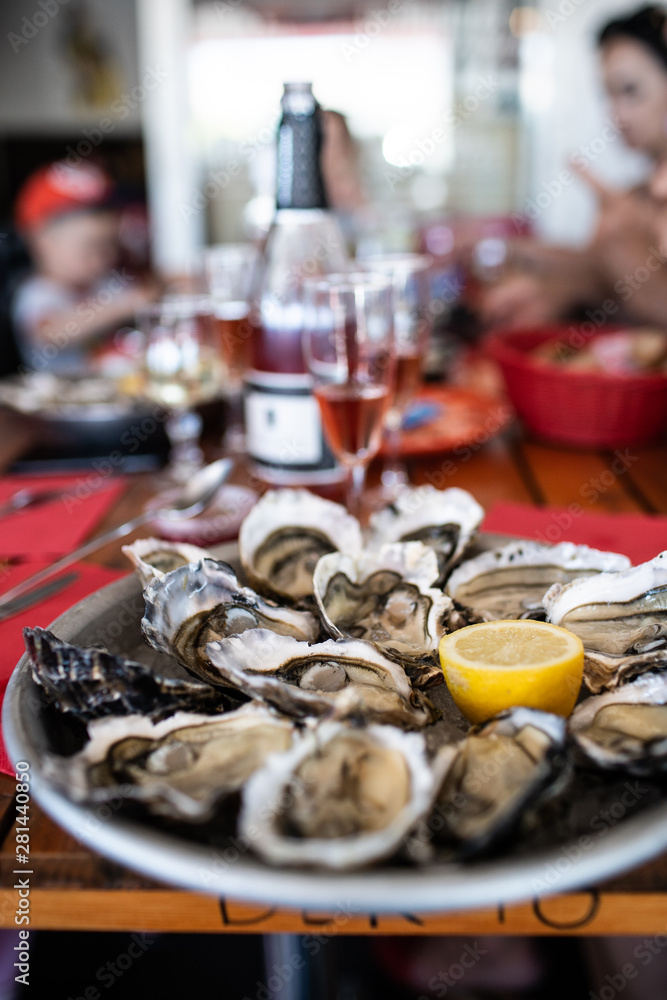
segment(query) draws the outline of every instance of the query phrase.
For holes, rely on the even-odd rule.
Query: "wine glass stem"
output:
[[[365,463],[356,463],[348,466],[347,471],[347,506],[349,513],[361,520],[361,511],[366,471]]]
[[[390,488],[406,484],[408,480],[406,465],[401,461],[400,454],[402,414],[399,409],[393,407],[387,415],[385,425],[385,433],[387,445],[387,455],[381,476],[382,485]]]
[[[170,470],[174,479],[179,482],[186,482],[192,474],[203,465],[204,455],[198,444],[203,422],[201,416],[195,411],[185,408],[178,408],[170,412],[165,425],[166,430],[171,446],[169,461]]]

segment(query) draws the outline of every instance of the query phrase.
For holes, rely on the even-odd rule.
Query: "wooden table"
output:
[[[663,934],[667,929],[667,855],[607,883],[578,892],[488,910],[444,915],[404,914],[387,915],[295,912],[174,890],[144,878],[89,851],[52,822],[33,804],[31,808],[31,929],[183,931],[248,933],[349,934],[566,934],[570,935]],[[513,428],[502,437],[490,439],[457,455],[412,464],[413,482],[431,481],[438,486],[457,486],[468,490],[487,508],[498,500],[518,501],[541,505],[579,504],[587,512],[635,512],[667,514],[667,446],[629,450],[625,471],[613,473],[620,465],[613,453],[602,451],[574,451],[527,441]],[[14,886],[15,824],[12,779],[0,775],[0,926],[13,926],[18,896]],[[123,499],[98,528],[98,534],[136,513],[152,490],[150,476],[134,477]],[[31,438],[26,429],[0,412],[0,470],[26,450]],[[107,566],[126,567],[118,543],[100,551],[94,560]]]

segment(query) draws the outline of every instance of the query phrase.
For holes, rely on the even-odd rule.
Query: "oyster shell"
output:
[[[487,551],[474,558],[467,560],[455,569],[449,578],[445,590],[462,609],[468,623],[517,618],[537,618],[545,616],[542,600],[546,590],[556,582],[565,583],[582,576],[588,576],[605,571],[627,569],[631,561],[620,554],[599,551],[586,546],[565,542],[553,546],[529,541],[514,541],[504,546]]]
[[[122,546],[122,550],[134,567],[144,588],[156,577],[162,578],[167,573],[191,562],[197,562],[204,558],[213,558],[207,550],[185,543],[172,543],[151,537],[139,539],[130,545]]]
[[[160,677],[146,665],[125,659],[98,648],[84,649],[65,642],[46,630],[25,628],[23,633],[34,681],[44,690],[47,697],[61,712],[70,713],[85,721],[108,715],[122,715],[141,712],[156,722],[180,710],[210,714],[227,711],[234,702],[225,693],[206,684],[169,677]]]
[[[251,703],[219,717],[180,712],[160,722],[138,715],[101,719],[89,725],[89,741],[82,751],[70,758],[48,757],[44,768],[47,775],[77,801],[97,802],[120,798],[143,803],[154,814],[192,822],[201,822],[211,817],[221,800],[240,789],[254,771],[265,764],[271,755],[283,752],[291,746],[296,732],[292,722],[281,717],[265,706]]]
[[[490,850],[509,837],[526,817],[526,810],[549,790],[554,791],[557,782],[567,774],[565,751],[566,723],[561,717],[527,708],[515,708],[488,722],[456,744],[442,747],[434,763],[437,791],[429,822],[434,838],[467,857]]]
[[[543,597],[548,620],[573,632],[582,639],[585,649],[584,681],[590,690],[597,694],[604,689],[613,689],[620,683],[649,670],[667,665],[667,552],[662,552],[653,559],[638,566],[616,572],[608,572],[564,585],[554,584]]]
[[[158,650],[170,654],[196,675],[214,684],[220,684],[220,673],[211,667],[206,652],[208,642],[259,627],[308,642],[315,641],[320,631],[319,620],[309,612],[280,607],[259,597],[253,590],[240,585],[231,567],[224,563],[207,558],[178,568],[161,578],[155,578],[145,590],[145,613],[142,623],[142,630],[149,643]]]
[[[331,640],[311,645],[257,628],[238,636],[210,643],[207,652],[211,662],[219,671],[222,679],[250,697],[266,701],[287,714],[297,716],[335,714],[339,719],[351,715],[373,721],[413,728],[424,726],[433,720],[433,712],[425,697],[413,690],[401,666],[381,654],[372,644],[356,640]]]
[[[273,864],[317,866],[339,870],[358,868],[394,854],[417,821],[430,807],[434,779],[426,758],[423,735],[405,732],[389,726],[352,727],[338,722],[324,722],[285,753],[272,756],[244,787],[239,827],[241,836],[247,837],[256,853]]]
[[[569,728],[579,747],[588,758],[602,768],[621,769],[637,775],[646,775],[667,770],[667,672],[646,674],[610,693],[589,697],[576,708],[569,721]]]
[[[239,548],[241,560],[249,582],[260,590],[280,599],[297,602],[313,595],[312,577],[317,561],[322,555],[335,551],[353,552],[362,548],[362,537],[360,525],[342,506],[317,496],[303,489],[268,490],[244,520],[239,533]]]
[[[420,541],[434,549],[437,554],[440,580],[444,580],[451,566],[455,564],[473,538],[484,516],[484,510],[467,491],[454,487],[439,491],[430,484],[402,490],[395,502],[371,516],[369,524],[371,530],[370,547],[377,548],[384,544],[398,542]]]
[[[433,655],[446,628],[445,622],[453,607],[451,599],[432,586],[438,575],[437,557],[434,551],[420,542],[385,544],[375,551],[364,551],[351,555],[332,553],[321,558],[317,565],[313,579],[315,595],[325,627],[332,636],[363,639],[372,642],[388,655],[396,656],[403,662],[416,661]],[[425,667],[424,681],[443,678],[440,669],[430,671]]]

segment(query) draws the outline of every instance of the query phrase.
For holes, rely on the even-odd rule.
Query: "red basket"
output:
[[[546,341],[560,339],[567,344],[572,332],[563,326],[513,332],[500,331],[490,336],[486,343],[489,354],[500,365],[506,384],[509,397],[517,413],[528,428],[538,436],[553,442],[590,447],[616,447],[647,444],[659,438],[667,428],[667,375],[622,375],[572,370],[531,357],[530,351]]]

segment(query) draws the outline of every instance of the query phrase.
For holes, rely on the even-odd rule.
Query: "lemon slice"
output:
[[[503,620],[468,626],[442,637],[439,648],[442,667],[449,690],[457,706],[472,723],[483,722],[504,710],[516,706],[525,706],[565,716],[569,715],[576,702],[583,676],[584,651],[582,641],[571,632],[552,624],[527,620]]]

